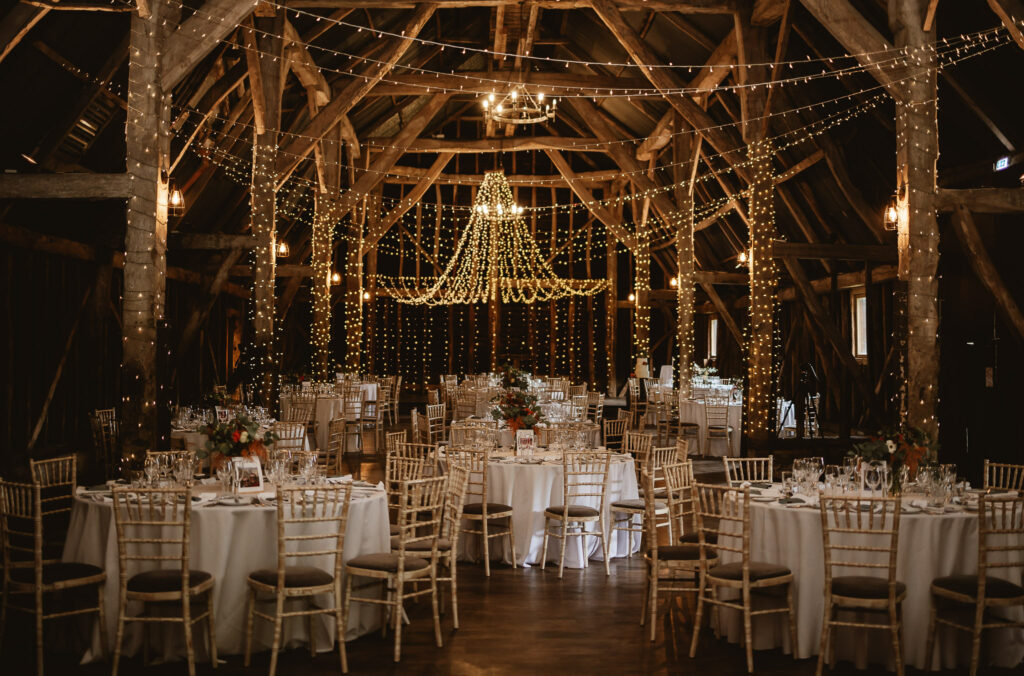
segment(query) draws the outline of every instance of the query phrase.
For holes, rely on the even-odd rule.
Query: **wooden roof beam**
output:
[[[588,187],[584,186],[567,161],[557,150],[550,149],[545,151],[550,160],[560,173],[570,188],[594,216],[604,224],[608,231],[631,252],[635,254],[637,249],[636,239],[623,225],[621,216],[603,206],[596,200]]]
[[[702,137],[729,162],[735,165],[742,165],[745,159],[741,140],[732,128],[717,126],[713,118],[688,96],[666,95],[666,99],[694,129],[700,129]],[[636,64],[657,64],[661,62],[626,21],[617,7],[609,0],[592,0],[594,10],[627,52]],[[675,74],[663,68],[643,68],[644,74],[658,90],[664,91],[680,89],[685,86]],[[736,166],[736,172],[748,182],[751,178],[751,174],[747,166]]]
[[[954,211],[961,206],[973,212],[982,213],[1017,213],[1024,212],[1024,188],[987,188],[965,189],[940,189],[936,190],[936,208],[941,211]]]
[[[352,78],[335,94],[333,99],[280,150],[277,168],[279,184],[284,182],[295,168],[313,149],[317,142],[335,126],[343,115],[347,114],[394,66],[398,60],[407,50],[438,6],[434,3],[420,3],[401,31],[402,38],[394,38],[374,64],[370,64],[357,76]]]
[[[6,58],[36,24],[49,12],[50,8],[35,6],[16,2],[0,21],[0,63]]]
[[[161,87],[164,92],[170,92],[218,44],[223,40],[250,15],[257,4],[259,0],[210,0],[177,28],[166,40],[162,56],[162,62],[165,66],[161,79]]]
[[[550,150],[606,153],[609,149],[597,137],[583,138],[551,136],[490,138],[467,140],[457,140],[426,138],[415,139],[402,149],[403,153],[445,153],[464,154],[525,151],[530,150]],[[372,146],[392,146],[395,139],[388,137],[375,137],[366,139],[366,144],[373,150],[380,150]]]
[[[1024,32],[1022,32],[1020,21],[1024,21],[1024,5],[1018,0],[988,0],[989,6],[1000,18],[1014,39],[1021,48],[1024,49]]]
[[[676,11],[686,14],[728,14],[736,9],[736,0],[615,0],[615,5],[622,11]],[[386,0],[288,0],[288,6],[298,8],[346,8],[379,9],[413,8],[420,4],[412,0],[398,0],[394,2]],[[444,9],[474,7],[501,7],[509,5],[521,5],[524,0],[436,0],[437,7]],[[592,0],[537,0],[536,4],[542,8],[562,10],[583,9],[590,7]]]
[[[18,174],[0,173],[0,199],[82,199],[89,200],[112,199],[128,199],[131,195],[131,181],[127,173],[105,174],[73,173],[53,174]]]
[[[382,218],[377,231],[369,233],[364,242],[364,251],[368,251],[377,245],[379,241],[390,229],[396,223],[419,201],[454,156],[454,153],[441,153],[429,169],[427,174],[422,178],[411,191],[404,196],[401,201]]]
[[[897,263],[898,256],[895,246],[875,245],[834,244],[793,242],[777,240],[773,244],[775,257],[791,257],[795,259],[869,261],[879,263]]]

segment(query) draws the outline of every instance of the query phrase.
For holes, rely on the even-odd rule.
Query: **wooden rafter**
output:
[[[381,219],[378,231],[367,234],[363,247],[364,252],[376,246],[379,241],[390,229],[396,223],[418,202],[442,172],[454,155],[453,153],[441,153],[429,169],[427,173],[398,204]]]
[[[621,216],[617,217],[615,213],[600,204],[588,187],[584,186],[561,153],[556,150],[545,150],[547,155],[571,189],[594,216],[604,224],[608,231],[631,252],[635,252],[636,248],[635,238],[623,225]]]
[[[989,6],[999,17],[1019,46],[1024,50],[1024,32],[1021,27],[1021,21],[1024,21],[1024,5],[1018,0],[988,0]]]
[[[259,0],[210,0],[178,27],[178,28],[167,40],[162,56],[162,61],[165,65],[161,79],[161,86],[164,91],[169,92],[218,44],[228,36],[252,12]]]

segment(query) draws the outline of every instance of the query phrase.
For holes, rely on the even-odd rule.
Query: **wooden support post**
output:
[[[634,349],[633,360],[641,358],[650,359],[650,300],[651,280],[650,265],[651,261],[650,252],[650,236],[644,224],[638,223],[638,230],[636,234],[636,255],[634,261],[634,287],[635,301],[634,324]]]
[[[775,299],[777,280],[773,248],[776,235],[774,220],[774,182],[772,162],[774,150],[759,119],[765,107],[766,87],[741,89],[741,105],[743,116],[743,133],[750,162],[750,196],[748,212],[751,251],[749,263],[750,285],[750,325],[747,352],[748,385],[745,400],[748,436],[756,441],[766,439],[774,430],[773,344]],[[737,13],[736,24],[740,63],[764,64],[767,60],[764,28],[751,26],[749,11]],[[764,81],[765,66],[739,68],[741,84]]]
[[[904,0],[890,3],[890,22],[899,48],[908,48],[922,56],[912,61],[913,77],[900,81],[896,104],[897,152],[897,193],[901,198],[898,237],[900,278],[906,282],[907,353],[906,362],[906,421],[937,439],[939,422],[937,418],[939,353],[938,339],[938,294],[939,230],[935,211],[936,173],[938,142],[936,87],[936,57],[930,47],[935,41],[934,28],[926,33],[922,28],[926,8],[923,0]]]
[[[693,155],[693,146],[700,142],[691,135],[682,133],[682,118],[676,113],[673,141],[675,198],[678,214],[676,245],[677,249],[677,276],[676,280],[678,368],[675,375],[677,386],[683,396],[689,397],[691,392],[691,368],[694,358],[694,305],[695,283],[694,222],[694,205],[693,182],[683,184],[683,163],[691,161],[696,165],[696,159]]]
[[[253,104],[257,114],[257,128],[262,127],[264,133],[254,133],[251,189],[250,193],[252,233],[256,243],[253,252],[253,310],[254,336],[253,373],[258,378],[260,398],[264,406],[273,409],[275,405],[275,376],[277,361],[274,351],[276,232],[276,175],[277,149],[281,124],[281,98],[284,83],[283,70],[287,62],[282,58],[284,15],[283,11],[273,18],[254,18],[256,30],[251,36],[257,50],[248,52],[250,81],[253,85]]]
[[[157,327],[164,315],[166,283],[166,246],[168,206],[169,134],[169,103],[160,84],[162,65],[160,59],[169,26],[172,30],[175,20],[165,3],[157,3],[148,19],[132,14],[129,71],[129,112],[126,128],[126,151],[127,171],[131,181],[131,195],[128,199],[122,311],[123,349],[121,442],[126,451],[155,448],[158,436]]]
[[[618,298],[618,270],[617,239],[607,232],[607,256],[606,260],[608,287],[605,293],[606,303],[606,348],[607,370],[607,395],[614,398],[618,390],[616,362]]]
[[[342,153],[343,143],[339,127],[326,135],[318,150],[323,160],[318,183],[324,190],[317,192],[314,199],[314,214],[311,238],[311,265],[312,269],[311,292],[313,309],[311,331],[313,354],[314,379],[322,381],[333,380],[330,359],[332,300],[331,288],[333,241],[339,208],[335,196],[340,188]]]
[[[366,286],[371,298],[365,302],[365,315],[364,328],[367,338],[367,348],[366,361],[368,373],[377,373],[377,352],[382,348],[377,332],[377,249],[373,248],[366,255]]]

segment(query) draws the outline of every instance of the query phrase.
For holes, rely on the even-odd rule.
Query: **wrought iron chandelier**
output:
[[[584,296],[596,294],[608,287],[606,280],[559,278],[542,255],[523,218],[524,208],[516,204],[503,170],[487,173],[476,196],[467,227],[456,244],[454,252],[442,274],[425,290],[395,288],[393,293],[397,301],[405,304],[444,305],[497,301],[525,303],[542,302],[570,296]]]
[[[536,97],[532,95],[523,87],[516,85],[499,101],[493,92],[482,100],[485,120],[502,124],[537,124],[554,118],[557,107],[557,99],[546,100],[543,93],[538,93]]]

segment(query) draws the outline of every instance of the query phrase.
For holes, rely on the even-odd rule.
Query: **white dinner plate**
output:
[[[758,495],[753,495],[751,498],[752,501],[757,502],[762,502],[764,503],[777,501],[778,497]]]
[[[252,503],[252,496],[224,496],[217,499],[216,503],[221,505],[230,506],[238,506],[247,505]]]

